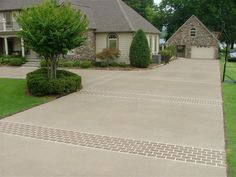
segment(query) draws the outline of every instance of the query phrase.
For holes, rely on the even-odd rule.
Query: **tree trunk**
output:
[[[231,41],[231,47],[229,48],[234,49],[234,45],[235,41]]]
[[[56,58],[52,58],[51,60],[50,67],[50,75],[49,79],[56,79],[57,77],[57,67],[56,62],[57,64],[57,59]]]
[[[47,70],[47,75],[49,79],[50,77],[50,71],[49,58],[45,58],[46,62]]]

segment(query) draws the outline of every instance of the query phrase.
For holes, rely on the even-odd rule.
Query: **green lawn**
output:
[[[223,88],[224,108],[225,121],[226,131],[227,151],[227,157],[229,177],[236,177],[236,83],[223,83],[222,89]],[[227,65],[226,80],[236,80],[236,62],[229,62]],[[223,69],[223,60],[221,60],[221,65]]]
[[[13,114],[30,108],[47,102],[53,99],[54,98],[45,97],[41,97],[41,98],[30,96],[26,91],[26,80],[22,79],[2,79],[1,77],[0,82],[0,119],[2,118]]]

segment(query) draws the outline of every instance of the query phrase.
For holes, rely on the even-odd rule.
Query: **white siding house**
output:
[[[82,14],[86,15],[89,23],[88,28],[88,39],[85,46],[76,48],[71,53],[72,57],[78,59],[89,59],[96,60],[96,54],[107,48],[116,48],[121,51],[121,55],[117,62],[124,62],[129,63],[129,53],[134,34],[141,28],[146,33],[150,48],[151,54],[155,54],[158,53],[159,45],[159,30],[122,1],[123,0],[104,0],[100,1],[90,0],[71,0],[73,8],[80,10]],[[15,16],[22,8],[37,4],[41,2],[41,0],[16,0],[8,0],[6,4],[5,1],[0,1],[0,54],[9,55],[16,54],[14,53],[25,55],[23,40],[18,38],[17,33],[20,29],[16,22]],[[26,53],[30,59],[33,55],[27,51]],[[64,3],[64,1],[60,0],[59,3]]]

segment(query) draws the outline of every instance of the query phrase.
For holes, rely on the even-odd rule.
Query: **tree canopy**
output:
[[[212,31],[221,32],[224,26],[230,38],[232,45],[236,39],[236,22],[235,18],[236,14],[236,0],[164,0],[158,5],[154,4],[153,0],[122,0],[130,6],[136,10],[137,12],[148,20],[155,26],[159,29],[162,29],[164,26],[167,30],[167,34],[166,38],[168,38],[189,18],[193,15],[195,15]],[[220,40],[225,40],[224,38]]]
[[[131,7],[142,16],[147,19],[147,20],[152,21],[152,20],[154,13],[153,9],[154,3],[154,1],[152,0],[123,0],[125,3]]]
[[[167,27],[168,34],[167,38],[171,36],[187,19],[193,15],[195,15],[212,31],[216,31],[220,32],[224,26],[227,33],[229,34],[231,42],[234,42],[236,39],[236,22],[235,18],[236,14],[236,4],[234,0],[189,0],[162,0],[162,1],[158,8],[156,8],[157,13],[156,20],[159,20],[159,22],[155,22],[159,25],[159,27],[163,26]]]
[[[23,10],[17,18],[18,23],[22,29],[19,33],[20,37],[24,39],[26,47],[34,51],[46,59],[50,61],[50,66],[48,66],[49,71],[49,79],[56,79],[56,65],[58,58],[59,60],[60,55],[67,54],[68,51],[82,45],[86,39],[87,23],[88,25],[87,19],[77,10],[73,9],[69,4],[65,4],[61,5],[57,4],[55,0],[45,0],[42,4],[29,8]]]

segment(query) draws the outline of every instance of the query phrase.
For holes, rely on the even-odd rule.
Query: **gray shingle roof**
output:
[[[134,32],[139,29],[143,29],[146,33],[159,33],[161,32],[157,29],[150,23],[122,1],[120,0],[61,0],[59,1],[71,2],[72,6],[81,10],[81,12],[87,16],[89,21],[89,29],[96,29],[96,32]],[[0,11],[5,10],[18,9],[39,3],[43,0],[0,0]]]
[[[16,10],[20,9],[24,7],[33,6],[31,5],[37,4],[41,2],[41,0],[0,0],[0,11],[7,10]]]

